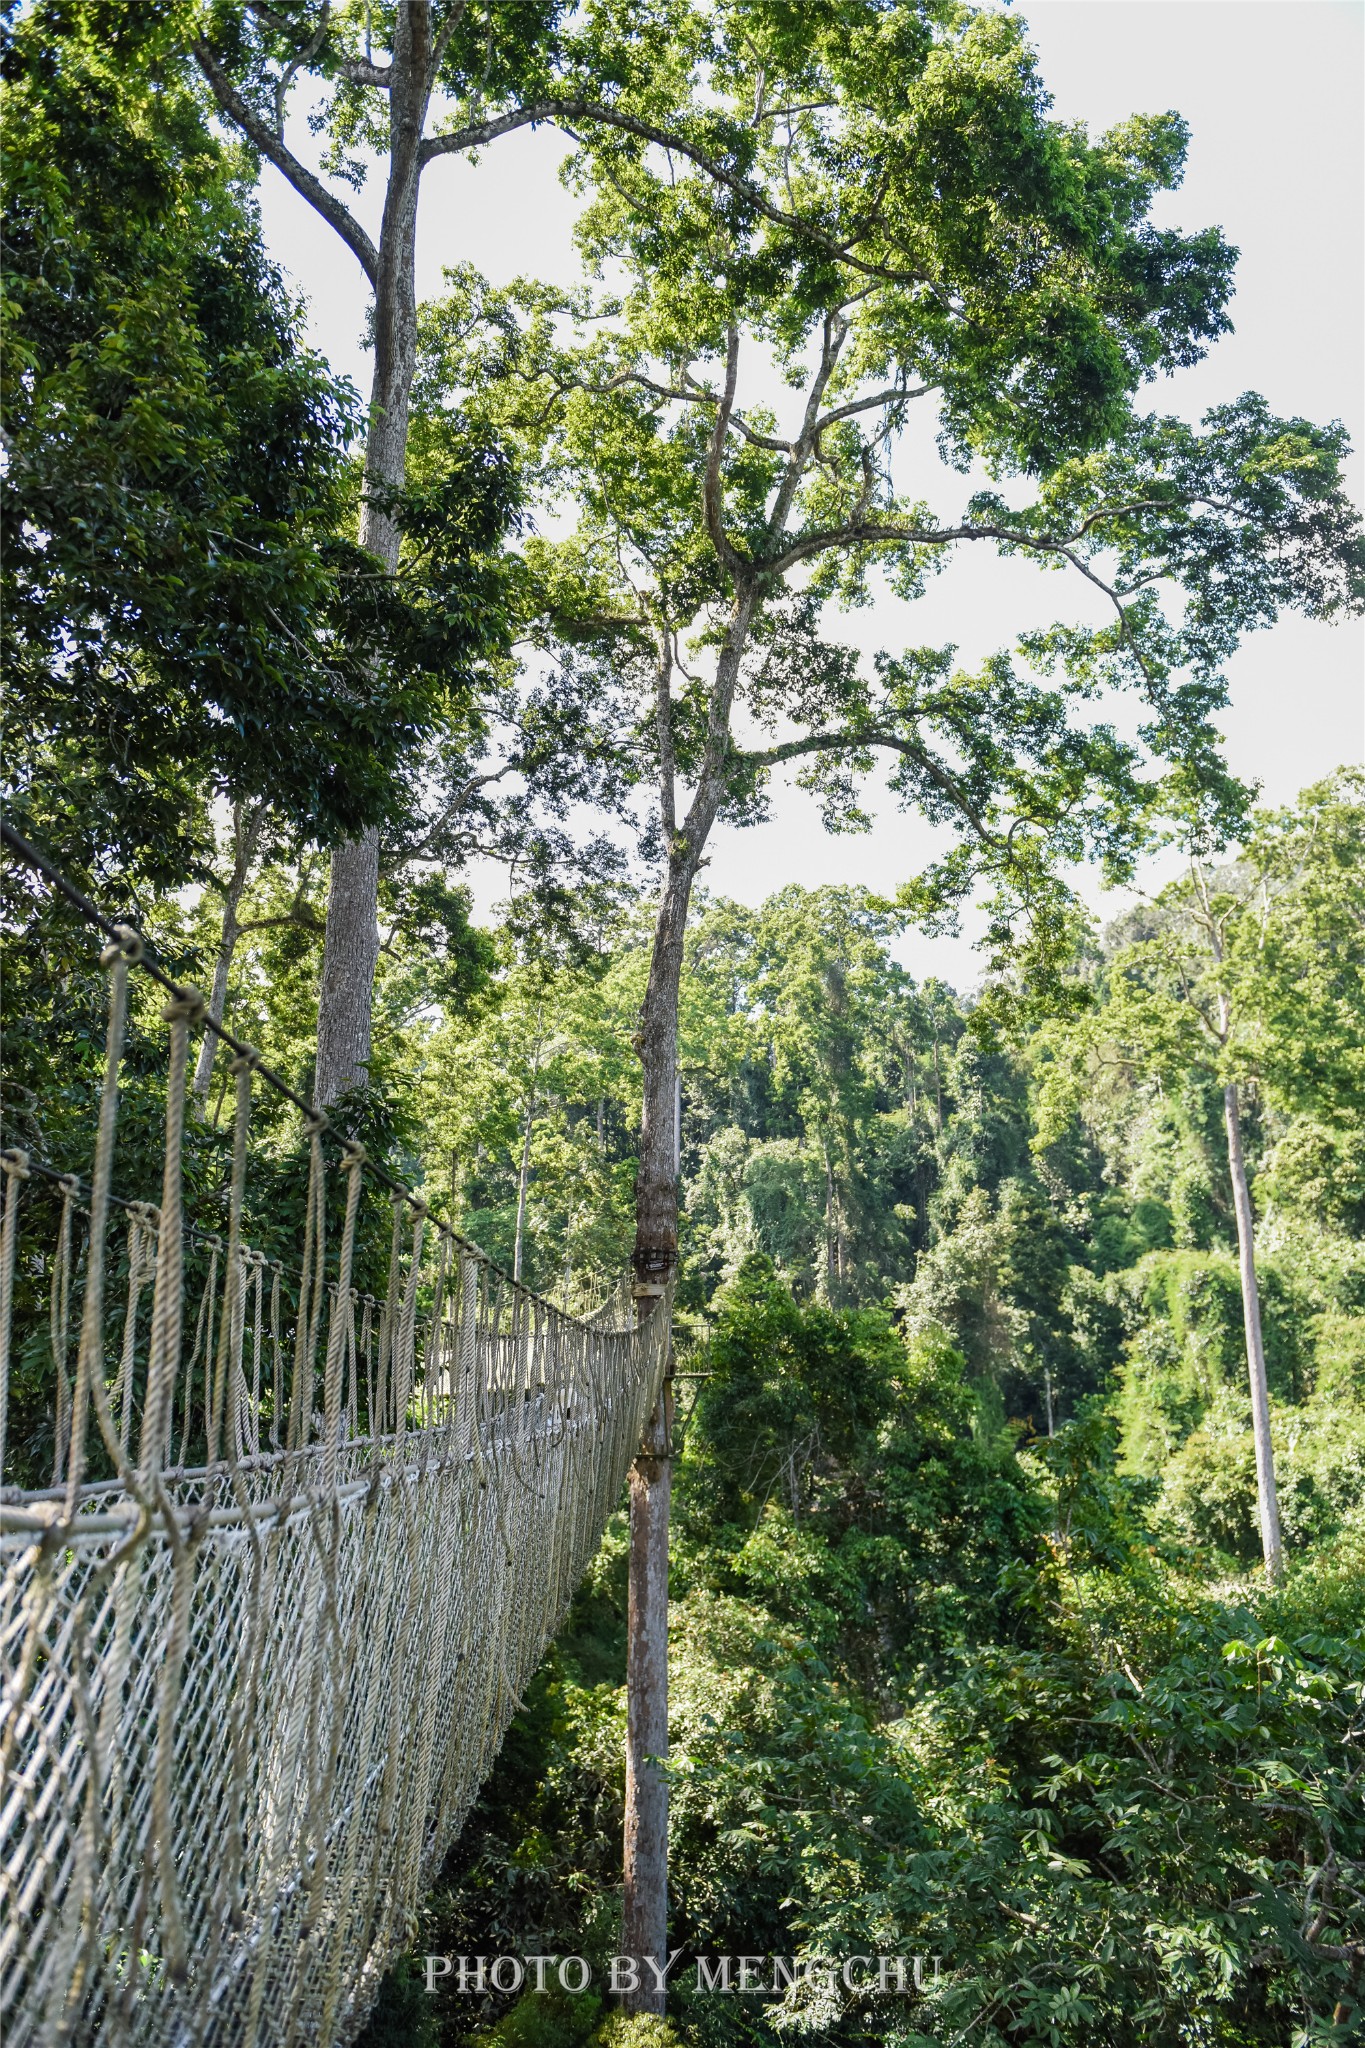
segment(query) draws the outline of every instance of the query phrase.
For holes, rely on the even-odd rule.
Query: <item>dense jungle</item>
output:
[[[272,1067],[502,1269],[578,1316],[625,1270],[675,1282],[668,1563],[668,2011],[618,2010],[603,1988],[621,1941],[631,1530],[625,1499],[359,2038],[364,2048],[745,2048],[787,2040],[894,2048],[1347,2048],[1365,2015],[1365,769],[1347,764],[1273,805],[1226,764],[1218,723],[1237,646],[1285,613],[1350,620],[1365,606],[1365,545],[1344,482],[1348,435],[1245,395],[1191,420],[1138,402],[1226,333],[1236,254],[1217,229],[1157,225],[1189,141],[1178,114],[1141,115],[1102,135],[1056,118],[1018,13],[942,0],[450,6],[33,1],[4,15],[6,819]],[[24,1213],[59,1229],[61,1174],[90,1175],[105,1039],[105,979],[88,925],[20,854],[4,875],[4,1144],[35,1163]],[[414,282],[418,175],[532,123],[563,135],[582,278],[494,285],[443,242],[440,292]],[[736,900],[708,835],[771,822],[790,768],[835,833],[866,830],[868,782],[940,835],[923,867]],[[943,558],[1055,568],[1057,620],[971,668],[952,645],[854,648],[846,617],[907,620]],[[376,385],[367,404],[306,340],[301,304],[261,230],[264,166],[283,176],[363,278]],[[37,1491],[63,1457],[53,1268],[20,1263],[4,1480]],[[223,1230],[234,1166],[230,1062],[206,1033],[187,1077],[184,1186],[193,1224]],[[160,991],[134,982],[120,1104],[120,1186],[155,1188],[165,1104]],[[311,1203],[293,1108],[263,1095],[251,1130],[251,1242],[280,1253]],[[696,1956],[921,1959],[908,1992],[814,1970],[784,1996],[698,1990]],[[425,1956],[583,1956],[594,1988],[465,1992],[423,1976]],[[978,969],[954,988],[928,966],[928,938],[985,911]],[[929,407],[932,482],[898,465]],[[360,220],[367,165],[388,197]]]

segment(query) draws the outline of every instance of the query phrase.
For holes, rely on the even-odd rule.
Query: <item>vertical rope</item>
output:
[[[348,1295],[346,1335],[348,1370],[348,1382],[345,1425],[347,1435],[353,1439],[359,1434],[358,1387],[357,1376],[357,1343],[355,1321],[357,1292],[353,1287]]]
[[[194,1397],[195,1370],[202,1352],[204,1363],[205,1426],[208,1433],[210,1400],[210,1362],[213,1351],[214,1310],[216,1301],[218,1257],[221,1246],[220,1239],[210,1239],[210,1262],[196,1319],[194,1340],[185,1366],[183,1414],[179,1468],[183,1470],[189,1466]],[[174,1412],[168,1415],[165,1454],[168,1464],[172,1454]],[[172,1382],[171,1393],[173,1403],[174,1386]]]
[[[325,1440],[323,1484],[328,1491],[334,1488],[341,1440],[344,1347],[351,1311],[351,1282],[355,1236],[366,1156],[363,1145],[348,1142],[341,1169],[347,1176],[346,1204],[324,1374],[324,1410]]]
[[[73,1206],[80,1185],[74,1176],[63,1176],[60,1182],[62,1198],[56,1254],[54,1258],[49,1297],[49,1321],[50,1343],[56,1378],[56,1399],[52,1485],[62,1483],[69,1423],[70,1391],[66,1362],[69,1340],[69,1308],[72,1222]]]
[[[450,1254],[450,1241],[443,1228],[440,1233],[437,1266],[428,1331],[423,1357],[423,1385],[422,1418],[425,1427],[432,1427],[436,1417],[436,1403],[443,1357],[442,1341],[445,1295]]]
[[[364,1299],[360,1344],[365,1357],[367,1402],[366,1411],[367,1432],[372,1436],[378,1434],[375,1416],[375,1389],[373,1347],[373,1297],[366,1293]]]
[[[422,1244],[427,1216],[426,1204],[415,1204],[410,1264],[400,1323],[395,1371],[395,1430],[401,1439],[407,1427],[407,1412],[413,1384],[415,1361],[415,1320],[417,1292],[420,1274]]]
[[[305,1239],[295,1340],[294,1371],[288,1422],[287,1446],[292,1452],[306,1448],[311,1432],[314,1348],[318,1323],[314,1297],[322,1294],[325,1209],[325,1168],[320,1139],[329,1122],[322,1112],[314,1112],[308,1122],[310,1161],[306,1201]]]
[[[111,1411],[123,1410],[117,1425],[118,1452],[109,1447],[117,1465],[127,1450],[130,1432],[138,1314],[142,1291],[153,1269],[155,1235],[158,1213],[148,1205],[134,1204],[130,1206],[127,1244],[128,1286],[119,1369],[108,1394]]]
[[[150,1476],[161,1469],[180,1352],[183,1305],[182,1171],[189,1028],[204,1012],[203,1000],[196,989],[186,988],[161,1012],[170,1029],[161,1219],[152,1313],[148,1377],[138,1462],[143,1473]]]
[[[223,1305],[208,1429],[208,1464],[214,1464],[225,1436],[231,1380],[240,1376],[244,1275],[241,1256],[241,1225],[253,1075],[260,1057],[253,1049],[232,1059],[228,1071],[234,1082],[234,1112],[232,1162],[229,1189],[229,1222]],[[234,1422],[228,1455],[236,1456],[238,1427]]]
[[[277,1263],[273,1269],[270,1305],[270,1337],[272,1360],[272,1412],[269,1439],[272,1449],[277,1452],[282,1448],[279,1431],[283,1398],[282,1347],[280,1330],[281,1312],[281,1270]]]
[[[393,1378],[393,1355],[400,1303],[401,1228],[403,1204],[402,1195],[394,1195],[393,1200],[392,1227],[387,1294],[381,1308],[377,1398],[379,1418],[376,1434],[386,1434],[389,1426],[389,1407]]]
[[[12,1331],[14,1284],[18,1237],[18,1219],[21,1183],[29,1177],[28,1154],[19,1148],[11,1148],[0,1154],[4,1183],[4,1216],[0,1231],[0,1484],[3,1482],[7,1427],[8,1393]]]
[[[121,1063],[126,1022],[128,967],[142,955],[142,940],[128,927],[119,927],[119,941],[101,950],[100,961],[109,973],[109,1003],[104,1072],[91,1181],[86,1277],[72,1416],[66,1510],[69,1517],[75,1513],[78,1489],[84,1476],[86,1419],[92,1379],[103,1370],[104,1261]]]
[[[260,1455],[261,1373],[263,1336],[263,1278],[265,1261],[261,1253],[253,1251],[250,1255],[253,1290],[253,1366],[250,1402],[251,1452],[254,1457]]]

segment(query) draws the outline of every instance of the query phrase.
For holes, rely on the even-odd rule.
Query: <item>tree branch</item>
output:
[[[787,465],[768,523],[767,532],[770,539],[779,537],[784,531],[797,490],[813,451],[818,451],[819,433],[818,429],[819,409],[849,329],[841,311],[832,311],[825,314],[822,330],[821,360],[808,393],[801,429],[791,448]]]
[[[661,629],[655,683],[657,740],[659,759],[661,825],[667,842],[670,846],[676,835],[676,766],[673,730],[671,686],[672,638],[666,620]]]
[[[1008,850],[1008,840],[991,830],[953,776],[922,745],[906,736],[876,726],[823,732],[779,744],[769,749],[741,751],[735,758],[749,768],[761,769],[817,752],[855,752],[872,746],[900,753],[917,763],[972,827],[984,845]]]
[[[724,532],[721,469],[725,438],[732,412],[737,382],[739,354],[739,336],[737,327],[731,326],[727,335],[725,388],[719,403],[704,475],[702,493],[703,513],[709,536],[720,560],[731,575],[742,574],[747,565]]]
[[[372,61],[353,58],[342,52],[332,51],[328,59],[349,82],[387,89],[391,74],[391,67],[374,65]],[[261,0],[248,0],[249,11],[268,24],[279,34],[290,35],[296,26]],[[329,24],[330,0],[323,7],[319,29],[298,60],[290,66],[286,76],[286,84],[298,69],[318,48]]]
[[[891,388],[832,409],[816,422],[814,432],[817,437],[838,421],[866,411],[888,406],[903,400],[908,401],[928,394],[938,387],[931,385],[926,385],[910,389]]]
[[[457,0],[434,40],[429,69],[429,85],[434,89],[440,68],[455,30],[467,12],[467,0]]]
[[[256,148],[276,167],[299,194],[320,214],[357,258],[372,288],[377,288],[378,253],[371,239],[343,203],[291,153],[280,136],[275,135],[251,106],[239,94],[209,46],[201,40],[194,45],[194,55],[222,111],[240,128]]]
[[[848,267],[870,278],[907,285],[934,283],[922,273],[869,262],[854,255],[851,246],[772,203],[760,189],[681,136],[609,106],[573,98],[535,102],[479,123],[428,137],[422,144],[421,159],[423,167],[438,156],[480,147],[501,136],[527,126],[592,121],[681,155],[718,183],[745,200],[764,218],[804,237]]]

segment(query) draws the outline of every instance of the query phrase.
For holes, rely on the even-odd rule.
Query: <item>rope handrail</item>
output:
[[[148,938],[129,922],[117,923],[105,917],[89,897],[8,822],[0,818],[0,840],[86,916],[113,944],[126,947],[130,933],[139,950],[128,957],[177,1002],[200,1006],[192,1021],[212,1034],[240,1059],[250,1060],[254,1072],[276,1094],[300,1112],[307,1128],[332,1139],[345,1151],[358,1143],[336,1128],[326,1111],[309,1104],[265,1061],[257,1049],[234,1034],[209,1012],[197,988],[177,982],[147,955]],[[368,1174],[435,1226],[456,1247],[502,1272],[490,1255],[444,1220],[431,1214],[426,1199],[376,1162],[367,1158]],[[570,1313],[519,1280],[513,1283],[560,1315]]]
[[[137,931],[109,919],[7,824],[3,839],[99,929],[110,997],[89,1180],[12,1148],[0,1154],[0,1768],[0,2029],[15,2048],[180,2048],[322,2048],[351,2039],[482,1781],[619,1498],[668,1365],[670,1298],[639,1321],[627,1276],[598,1310],[576,1317],[513,1279],[296,1093],[152,959]],[[160,1198],[154,1205],[114,1193],[120,1079],[134,967],[169,995]],[[234,1054],[224,1228],[205,1232],[184,1213],[189,1032],[202,1023]],[[250,1147],[252,1092],[256,1077],[302,1112],[307,1191]],[[389,1203],[362,1204],[366,1179],[387,1188]],[[58,1202],[24,1197],[34,1178],[56,1189]],[[248,1224],[279,1250],[270,1260],[251,1244]],[[284,1221],[266,1212],[287,1188]]]

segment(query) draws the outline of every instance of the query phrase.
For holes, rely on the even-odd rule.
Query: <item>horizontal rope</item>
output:
[[[10,827],[3,837],[102,933],[110,999],[89,1182],[12,1148],[0,1155],[0,1469],[45,1482],[0,1490],[0,2030],[16,2048],[321,2048],[352,2039],[483,1779],[615,1507],[670,1362],[670,1294],[643,1312],[626,1276],[598,1310],[576,1317],[514,1280],[303,1100],[157,965],[132,927],[113,923]],[[166,990],[164,1140],[156,1204],[113,1194],[132,968]],[[227,1227],[207,1232],[184,1213],[189,1033],[202,1020],[235,1054],[229,1173],[212,1198]],[[251,1148],[252,1088],[257,1075],[303,1115],[304,1198]],[[288,1253],[268,1261],[248,1243],[247,1223]],[[393,1200],[363,1202],[367,1173]],[[387,1270],[379,1295],[351,1285]]]
[[[78,886],[70,882],[51,861],[4,820],[0,819],[0,839],[115,944],[123,944],[122,931],[133,931],[143,950],[134,963],[179,1003],[193,1001],[197,992],[175,981],[145,952],[151,942],[131,924],[120,925],[106,918]],[[238,1056],[251,1061],[253,1070],[274,1093],[300,1111],[309,1129],[333,1140],[345,1150],[359,1143],[335,1128],[327,1114],[307,1103],[261,1056],[257,1049],[237,1037],[206,1010],[191,1019],[192,1024],[209,1031]],[[431,1223],[453,1246],[503,1272],[483,1249],[430,1212],[426,1199],[372,1160],[367,1158],[367,1173]],[[518,1280],[514,1284],[559,1315],[570,1313]]]

